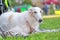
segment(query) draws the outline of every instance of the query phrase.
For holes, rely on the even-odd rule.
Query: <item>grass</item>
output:
[[[46,18],[44,19],[42,25],[41,23],[40,28],[49,29],[56,29],[60,28],[60,17],[58,18]]]
[[[44,33],[38,33],[32,34],[29,36],[25,38],[23,37],[11,37],[1,38],[0,36],[0,40],[60,40],[60,32],[48,32]],[[60,28],[60,18],[47,18],[43,19],[43,22],[40,26],[41,29],[56,29]]]

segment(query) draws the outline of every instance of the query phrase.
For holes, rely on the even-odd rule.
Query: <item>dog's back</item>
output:
[[[26,15],[27,13],[22,12],[24,13],[12,12],[7,12],[3,14],[0,16],[0,24],[1,28],[5,31],[7,31],[17,26],[18,26],[22,29],[22,33],[24,31],[29,32],[27,30],[28,26],[26,29],[26,25],[25,16],[28,16]],[[14,30],[15,30],[15,29],[14,28]],[[23,31],[23,29],[24,29],[24,30]],[[21,31],[21,30],[20,29],[20,31]]]

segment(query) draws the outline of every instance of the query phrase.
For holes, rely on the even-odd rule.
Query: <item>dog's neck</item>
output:
[[[28,14],[28,19],[30,19],[30,21],[34,22],[32,23],[38,22],[36,18],[35,18],[33,14],[32,16],[30,12],[28,12],[27,16]]]
[[[25,15],[27,15],[26,18],[26,19],[30,24],[30,25],[34,26],[32,25],[36,25],[36,23],[39,23],[35,18],[31,16],[29,12]]]
[[[28,13],[26,14],[27,16],[25,18],[27,24],[30,30],[29,34],[30,33],[32,33],[36,27],[36,26],[38,23],[38,21]],[[37,24],[36,25],[36,23],[37,23]]]

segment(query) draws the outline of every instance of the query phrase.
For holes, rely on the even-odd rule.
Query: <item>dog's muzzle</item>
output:
[[[39,23],[42,22],[42,18],[41,20],[40,18]]]

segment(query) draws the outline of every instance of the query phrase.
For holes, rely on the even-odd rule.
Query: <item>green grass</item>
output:
[[[44,21],[43,22],[40,26],[40,28],[49,29],[56,29],[60,28],[60,18],[46,18],[42,20]]]
[[[11,37],[1,38],[0,36],[0,40],[60,40],[60,32],[48,32],[44,33],[38,33],[32,34],[28,37],[24,38],[25,37]],[[60,28],[60,18],[47,18],[43,19],[43,22],[40,26],[41,29],[56,29]]]

